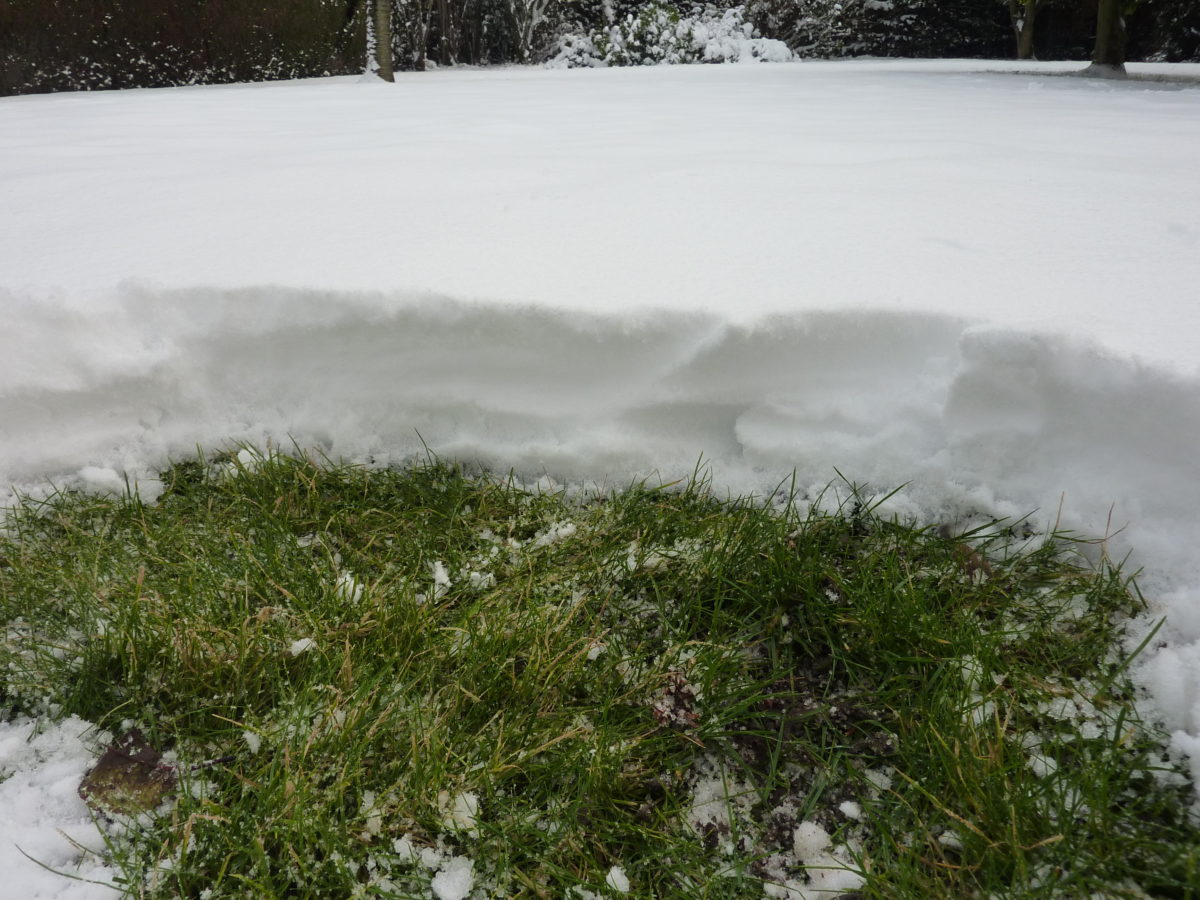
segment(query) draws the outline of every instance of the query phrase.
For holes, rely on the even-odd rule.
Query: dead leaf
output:
[[[83,779],[79,788],[79,794],[91,808],[99,812],[135,815],[156,808],[175,787],[176,779],[173,767],[163,764],[161,755],[145,738],[137,728],[130,730],[113,742]]]
[[[968,544],[960,542],[956,544],[954,550],[956,559],[963,572],[974,581],[978,582],[992,578],[994,573],[991,564],[983,555]]]

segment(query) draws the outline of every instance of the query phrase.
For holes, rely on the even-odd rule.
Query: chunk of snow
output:
[[[804,862],[821,858],[826,850],[831,846],[832,841],[829,835],[819,824],[809,821],[804,821],[793,832],[793,846],[796,856]]]
[[[360,804],[360,812],[364,819],[364,839],[369,839],[380,834],[382,830],[383,818],[383,810],[378,803],[377,795],[371,791],[365,791]]]
[[[472,836],[478,834],[479,796],[472,792],[461,792],[453,794],[447,791],[440,791],[438,797],[438,802],[443,818],[443,825],[451,830],[460,831]]]
[[[631,888],[631,883],[624,869],[617,865],[613,865],[605,876],[605,885],[616,893],[624,894],[629,892]]]
[[[420,853],[413,844],[410,836],[407,834],[393,840],[393,850],[401,863],[408,864],[414,864],[420,861]]]
[[[438,560],[430,564],[430,571],[434,586],[432,595],[434,600],[440,599],[441,597],[445,596],[452,584],[449,574],[445,565],[442,561]]]
[[[351,572],[342,572],[337,577],[334,588],[337,599],[353,606],[361,601],[364,591],[364,587]]]
[[[803,900],[822,898],[829,900],[836,895],[857,890],[864,883],[864,878],[853,866],[843,847],[833,847],[832,837],[816,822],[804,821],[793,831],[793,851],[797,859],[804,865],[808,883],[786,880],[781,884],[782,892],[773,895]]]
[[[431,881],[430,886],[437,900],[466,900],[474,885],[474,864],[471,859],[461,856],[454,856],[446,861]]]
[[[854,820],[859,820],[862,816],[862,810],[860,805],[854,801],[849,800],[842,802],[839,806],[839,811],[848,818]]]
[[[537,549],[547,546],[575,535],[578,527],[572,522],[559,522],[536,534],[528,549]]]
[[[471,570],[467,574],[468,582],[473,589],[480,590],[484,590],[496,586],[496,579],[494,574],[489,572],[480,572]]]

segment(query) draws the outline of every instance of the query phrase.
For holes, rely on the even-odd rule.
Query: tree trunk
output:
[[[394,82],[392,51],[392,31],[391,24],[392,0],[373,0],[370,12],[372,19],[374,35],[374,57],[376,74],[385,81]]]
[[[1017,57],[1021,60],[1030,60],[1034,58],[1034,27],[1037,14],[1041,3],[1036,0],[1024,4],[1024,14],[1018,34],[1018,50]]]
[[[451,18],[448,0],[438,0],[439,24],[439,65],[449,66],[452,62],[450,49],[451,43],[450,37],[451,27]]]
[[[409,26],[413,31],[413,43],[416,48],[416,57],[414,61],[414,67],[416,71],[426,71],[427,47],[432,18],[433,6],[433,0],[422,0],[419,7],[419,13],[417,17],[409,22]]]
[[[1090,74],[1100,75],[1119,76],[1125,74],[1125,46],[1126,34],[1122,8],[1122,0],[1100,0],[1098,12],[1096,41],[1092,65],[1088,70]]]
[[[1017,48],[1017,60],[1028,60],[1034,58],[1034,28],[1037,14],[1044,0],[1009,0],[1008,5]]]

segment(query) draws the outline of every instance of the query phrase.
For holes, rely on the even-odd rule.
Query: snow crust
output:
[[[768,491],[794,471],[798,490],[814,495],[840,473],[882,491],[906,484],[885,511],[954,525],[1000,514],[1103,536],[1114,559],[1133,549],[1154,614],[1168,619],[1139,671],[1182,750],[1200,750],[1200,309],[1199,66],[1130,66],[1147,80],[1118,83],[1063,77],[1068,65],[874,61],[560,71],[503,69],[399,75],[395,86],[340,78],[297,83],[3,98],[0,112],[0,485],[29,489],[54,482],[112,492],[134,478],[152,499],[156,466],[224,441],[320,448],[334,456],[385,463],[436,453],[538,477],[622,485],[635,477],[688,475],[703,456],[719,489]],[[446,880],[448,896],[466,883],[466,868]]]

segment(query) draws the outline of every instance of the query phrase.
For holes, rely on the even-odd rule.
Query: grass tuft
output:
[[[84,716],[112,736],[134,727],[177,764],[173,800],[110,831],[110,849],[133,897],[587,897],[610,896],[628,879],[634,897],[879,897],[1200,897],[1200,836],[1189,815],[1193,787],[1163,755],[1164,736],[1137,718],[1119,647],[1123,623],[1142,606],[1133,582],[1111,563],[1089,568],[1058,535],[1021,542],[1000,525],[957,538],[882,519],[856,494],[838,512],[715,499],[702,482],[574,500],[435,463],[399,472],[247,453],[174,465],[158,503],[64,493],[10,510],[0,542],[0,620],[6,623],[0,703],[8,716]]]

